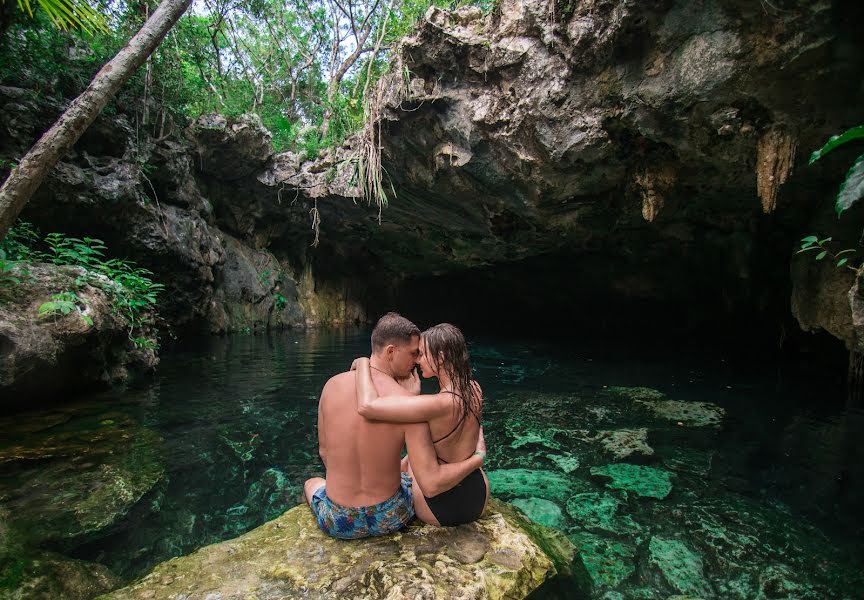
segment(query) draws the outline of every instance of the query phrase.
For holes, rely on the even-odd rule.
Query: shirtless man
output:
[[[394,423],[370,421],[359,415],[356,407],[355,373],[351,371],[333,376],[324,386],[319,403],[318,422],[319,452],[326,469],[326,480],[319,477],[310,479],[304,483],[304,496],[323,531],[334,537],[349,539],[392,533],[405,527],[414,516],[411,478],[400,470],[402,447],[407,445],[413,471],[424,494],[434,496],[453,487],[483,463],[483,453],[479,452],[464,462],[439,465],[427,423]],[[404,395],[407,388],[414,394],[420,393],[419,378],[414,370],[419,354],[419,328],[396,313],[389,313],[378,321],[372,334],[372,353],[370,360],[374,385],[381,395]]]

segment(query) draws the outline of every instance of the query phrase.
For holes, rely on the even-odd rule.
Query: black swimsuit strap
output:
[[[464,422],[467,417],[468,412],[464,412],[461,418],[454,428],[447,434],[437,440],[433,441],[433,445],[438,443],[449,437],[459,429]],[[444,393],[450,393],[459,399],[463,398],[458,394],[451,391],[441,392]]]

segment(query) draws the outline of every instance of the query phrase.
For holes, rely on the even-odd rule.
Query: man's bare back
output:
[[[379,503],[394,495],[400,484],[400,465],[402,449],[405,442],[405,424],[370,421],[359,415],[356,408],[355,373],[350,371],[333,376],[324,387],[319,404],[319,447],[326,469],[326,481],[327,495],[335,502],[344,506],[366,506]],[[387,375],[373,371],[373,384],[383,394],[406,394],[405,390]]]

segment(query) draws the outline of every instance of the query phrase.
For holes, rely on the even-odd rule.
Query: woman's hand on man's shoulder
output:
[[[352,363],[350,369],[350,371],[355,371],[361,366],[362,366],[364,361],[368,362],[370,358],[366,357],[357,357]]]

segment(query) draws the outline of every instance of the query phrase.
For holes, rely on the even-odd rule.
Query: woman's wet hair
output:
[[[481,398],[478,390],[473,383],[473,378],[467,346],[462,332],[456,327],[448,323],[442,323],[429,328],[422,333],[421,337],[425,343],[427,355],[436,372],[444,371],[450,379],[460,403],[463,415],[472,414],[480,422],[482,415],[482,407]]]

